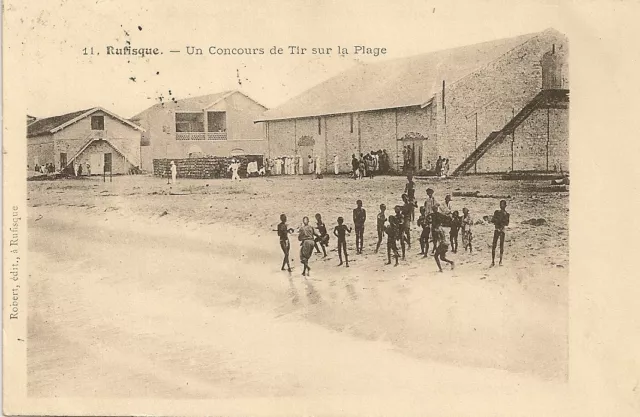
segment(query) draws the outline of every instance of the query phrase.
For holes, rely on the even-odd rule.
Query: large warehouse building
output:
[[[268,146],[267,155],[273,157],[296,154],[318,156],[325,170],[332,170],[334,155],[338,154],[341,172],[350,171],[350,154],[366,153],[385,149],[390,156],[393,169],[404,169],[403,150],[408,145],[412,150],[413,160],[409,162],[415,170],[420,170],[441,156],[450,160],[451,169],[455,174],[531,170],[568,170],[568,94],[569,90],[567,64],[568,42],[564,35],[551,28],[542,32],[383,62],[359,65],[318,85],[278,107],[266,112],[255,121],[265,123]]]

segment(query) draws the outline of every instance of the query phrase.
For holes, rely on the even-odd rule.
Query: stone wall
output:
[[[402,167],[402,147],[404,143],[398,139],[410,132],[419,133],[429,139],[425,141],[423,159],[435,158],[435,117],[430,106],[424,109],[415,106],[410,108],[392,109],[376,111],[277,121],[269,121],[267,130],[268,154],[271,158],[299,154],[306,158],[309,155],[319,156],[321,168],[324,172],[333,172],[334,155],[338,155],[340,172],[351,172],[351,155],[386,149],[393,169]],[[316,143],[312,146],[299,146],[299,139],[304,136],[312,138]],[[320,120],[320,129],[317,128]]]
[[[568,109],[549,109],[547,115],[547,109],[537,109],[516,129],[514,135],[510,135],[502,142],[493,146],[477,163],[477,173],[519,171],[569,171],[569,145],[568,140],[569,132]],[[474,173],[474,169],[470,168],[469,173]],[[547,152],[547,132],[548,136],[548,150]]]
[[[435,102],[438,107],[438,151],[442,156],[450,159],[450,165],[453,169],[463,162],[474,150],[476,145],[476,112],[477,114],[477,146],[481,144],[492,131],[498,131],[533,98],[541,91],[542,85],[541,61],[544,54],[551,50],[554,44],[557,52],[562,54],[568,46],[567,38],[558,32],[550,30],[542,33],[521,46],[514,49],[482,69],[460,80],[446,80],[445,93],[445,108],[442,108],[442,92],[437,93]],[[539,160],[539,152],[528,145],[522,145],[532,151],[526,154],[526,159],[519,162],[523,169],[531,169],[547,162]],[[485,170],[494,172],[503,171],[505,158],[492,158],[488,153],[481,159],[488,158],[484,162]],[[525,129],[543,130],[546,138],[546,114],[543,121],[533,114],[527,123],[536,125]],[[568,135],[558,139],[567,143],[568,139]],[[525,157],[525,151],[513,155]],[[495,161],[499,165],[491,166],[491,161]],[[516,149],[519,135],[516,131]],[[561,131],[564,127],[560,126],[556,130]],[[539,136],[537,132],[531,135]],[[516,160],[513,165],[519,165]],[[509,167],[511,163],[509,154]]]
[[[246,176],[248,162],[257,161],[260,169],[263,165],[263,155],[243,155],[235,157],[221,157],[215,156],[199,158],[175,159],[153,159],[153,172],[155,176],[166,177],[170,174],[170,162],[174,161],[177,167],[177,178],[207,179],[232,177],[228,169],[232,160],[236,160],[240,162],[239,174],[241,178]]]
[[[36,162],[40,166],[49,163],[55,163],[54,152],[54,142],[52,134],[45,136],[28,138],[27,152],[28,156],[27,163],[30,170],[34,169]]]

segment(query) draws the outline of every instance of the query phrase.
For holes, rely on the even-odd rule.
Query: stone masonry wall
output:
[[[542,171],[547,170],[547,109],[536,109],[516,130],[514,135],[506,137],[503,142],[492,147],[477,163],[477,173],[517,171],[528,171],[533,170]],[[568,171],[569,167],[568,120],[568,109],[549,109],[549,132],[548,169],[554,171]],[[473,167],[469,172],[474,173]]]
[[[351,172],[351,155],[386,149],[394,170],[402,167],[402,150],[403,142],[396,140],[410,132],[419,133],[428,138],[425,142],[423,158],[426,162],[429,158],[436,159],[435,132],[434,115],[430,107],[421,110],[418,106],[410,108],[392,109],[370,112],[324,116],[320,117],[320,130],[318,130],[318,118],[309,118],[268,122],[268,142],[269,156],[273,158],[286,155],[294,155],[298,153],[305,157],[309,154],[318,155],[323,172],[333,171],[334,155],[338,155],[340,172]],[[298,142],[302,136],[308,136],[314,139],[315,143],[313,147],[299,147]]]
[[[456,167],[482,143],[492,131],[498,131],[540,91],[542,86],[541,63],[542,56],[555,44],[557,50],[566,49],[568,42],[565,36],[553,30],[548,30],[519,47],[512,50],[486,67],[460,80],[446,80],[445,93],[445,108],[442,108],[442,91],[436,95],[435,102],[438,107],[437,123],[438,127],[438,153],[449,159],[452,169]],[[539,153],[532,150],[533,153],[520,163],[524,166],[540,166]],[[498,165],[492,166],[489,157],[484,163],[486,171],[501,171],[504,167],[502,158],[494,159]],[[538,118],[532,117],[530,123],[538,122]],[[476,112],[477,114],[477,140],[476,144]],[[523,152],[513,155],[524,157]],[[560,140],[568,141],[568,135]],[[544,127],[546,133],[546,117]]]

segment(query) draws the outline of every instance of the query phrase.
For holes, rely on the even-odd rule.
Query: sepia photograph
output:
[[[5,325],[23,329],[5,356],[14,352],[24,368],[15,391],[25,398],[14,414],[105,415],[408,415],[569,415],[571,346],[570,214],[575,208],[570,189],[574,144],[571,78],[573,41],[561,7],[553,2],[505,6],[494,1],[457,8],[442,2],[376,3],[369,11],[363,3],[287,3],[286,13],[256,2],[235,5],[225,2],[96,2],[94,6],[70,0],[59,4],[5,5],[5,22],[19,27],[12,54],[26,63],[12,72],[19,80],[21,127],[8,138],[21,144],[20,157],[11,156],[27,201],[5,202],[5,275]],[[180,408],[181,401],[214,401],[204,408]],[[505,398],[528,405],[504,414]]]

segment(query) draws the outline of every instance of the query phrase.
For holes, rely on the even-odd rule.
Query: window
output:
[[[204,132],[204,113],[175,113],[175,120],[176,132]]]
[[[321,127],[321,117],[319,117],[317,118],[318,124],[318,135],[321,135],[322,134]]]
[[[354,118],[353,114],[350,114],[350,133],[353,133],[354,131]]]
[[[207,118],[208,132],[226,132],[226,112],[207,112]]]
[[[146,132],[142,132],[140,146],[150,146],[150,138],[148,132],[144,131]]]
[[[94,130],[104,130],[104,116],[92,116],[91,119],[91,129]]]

